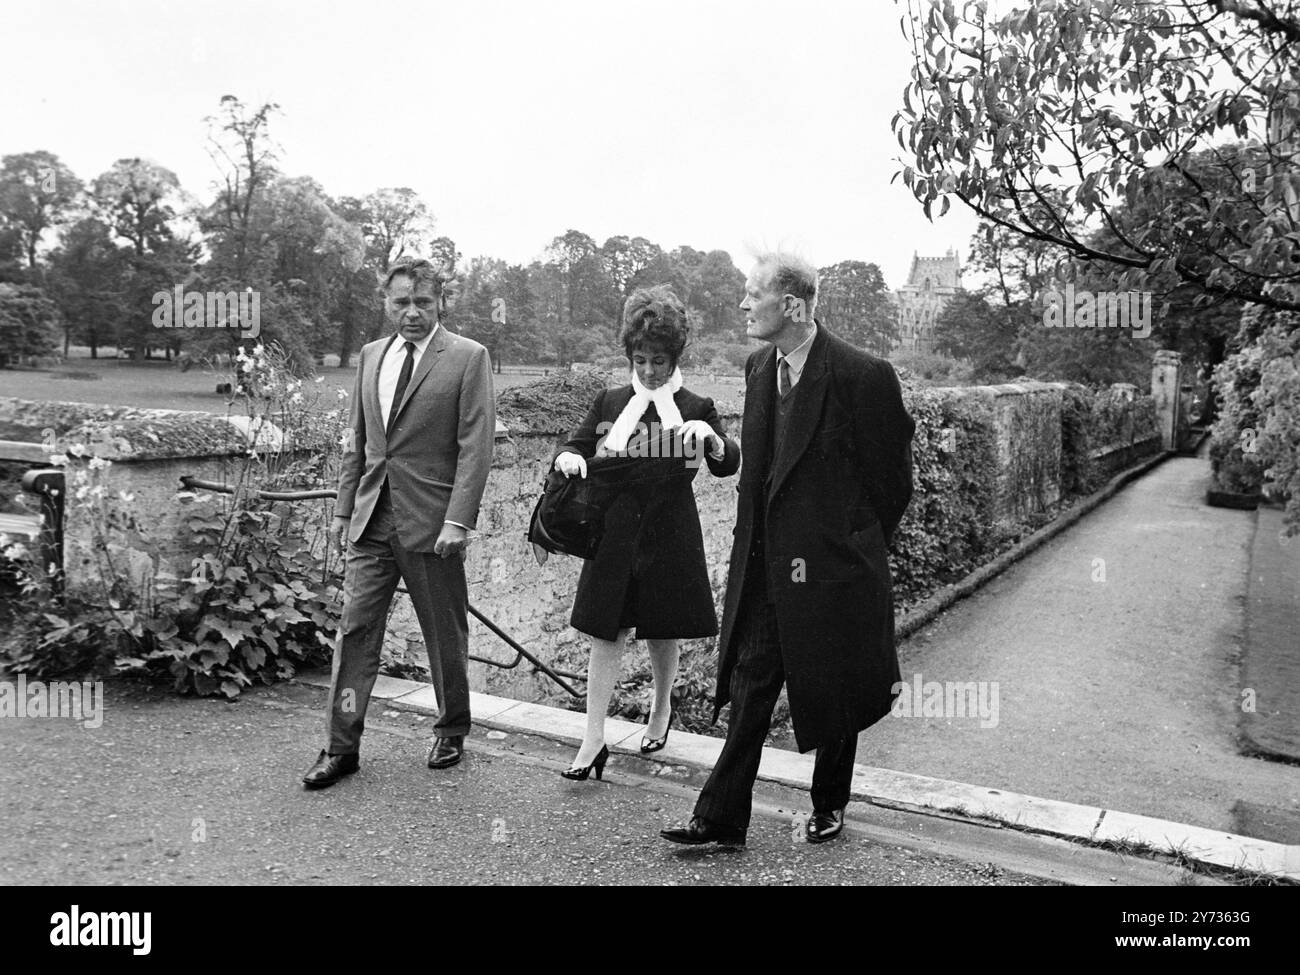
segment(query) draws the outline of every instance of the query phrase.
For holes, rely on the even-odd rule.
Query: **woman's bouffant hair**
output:
[[[675,367],[687,343],[689,330],[685,306],[668,285],[657,286],[637,289],[625,302],[620,340],[630,361],[637,347],[660,349],[670,356]]]

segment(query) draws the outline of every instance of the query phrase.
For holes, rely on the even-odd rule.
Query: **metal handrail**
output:
[[[527,659],[533,666],[574,698],[583,698],[586,694],[576,690],[564,679],[585,680],[585,676],[554,669],[528,651],[471,603],[467,603],[468,611],[514,651],[516,655],[512,662],[507,663],[470,654],[469,659],[503,669],[515,669],[522,659]],[[326,499],[337,499],[337,491],[332,489],[297,490],[293,491],[269,491],[255,488],[251,493],[262,500],[287,501]],[[236,489],[226,484],[210,481],[188,475],[181,475],[180,480],[183,487],[190,490],[201,490],[234,495]],[[410,594],[404,587],[398,587],[398,591]]]

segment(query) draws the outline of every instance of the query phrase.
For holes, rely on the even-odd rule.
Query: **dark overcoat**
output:
[[[611,506],[605,517],[605,532],[595,558],[584,561],[570,622],[576,630],[602,639],[615,640],[628,591],[633,586],[637,639],[699,638],[716,635],[718,626],[692,483],[699,466],[697,460],[684,474],[629,490]],[[597,446],[634,394],[630,384],[600,392],[581,425],[557,452],[569,450],[588,458],[595,456]],[[684,420],[703,420],[724,440],[725,452],[720,461],[703,455],[711,473],[722,478],[734,474],[740,465],[740,447],[727,436],[712,400],[679,388],[673,398]],[[641,419],[647,430],[657,430],[658,414],[652,404]]]
[[[741,440],[744,461],[738,488],[738,509],[719,644],[720,656],[714,720],[730,698],[730,681],[738,650],[737,613],[755,611],[755,600],[744,601],[747,571],[764,572],[768,595],[775,606],[792,723],[798,748],[803,752],[868,727],[889,712],[900,676],[894,640],[892,587],[887,548],[912,494],[911,440],[916,426],[905,407],[892,365],[841,340],[819,325],[798,384],[782,447],[771,460],[771,478],[763,478],[776,395],[776,348],[771,345],[752,354],[746,364],[746,396]],[[764,565],[748,565],[754,549],[756,515],[765,513]]]

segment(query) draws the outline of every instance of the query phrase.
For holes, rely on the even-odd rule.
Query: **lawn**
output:
[[[53,369],[0,369],[0,395],[30,400],[76,402],[155,409],[166,409],[226,413],[232,398],[215,392],[218,383],[230,381],[231,375],[196,367],[184,373],[173,363],[159,359],[136,362],[103,357],[91,359],[87,350],[74,347],[68,360]],[[686,385],[697,393],[738,406],[743,402],[743,379],[739,375],[711,377],[703,374],[686,374]],[[336,356],[326,356],[326,366],[319,371],[326,387],[352,388],[355,368],[338,368]],[[509,368],[493,377],[497,391],[537,379],[540,366],[517,372]]]

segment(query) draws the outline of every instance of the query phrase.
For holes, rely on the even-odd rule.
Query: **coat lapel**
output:
[[[827,370],[826,359],[827,343],[825,329],[818,324],[817,333],[810,348],[803,372],[795,389],[795,400],[780,450],[773,463],[772,491],[774,495],[807,448],[821,416],[827,389]]]
[[[408,403],[421,383],[433,367],[438,356],[445,348],[448,343],[447,331],[440,323],[438,328],[413,372],[406,389],[401,403],[395,406],[394,412],[390,417],[390,426],[397,418]]]
[[[766,457],[771,431],[770,421],[775,395],[775,369],[776,351],[774,346],[770,346],[750,374],[745,395],[745,412],[742,428],[742,458],[750,459],[743,467],[742,480],[753,483],[762,473],[762,458]]]
[[[383,416],[379,397],[378,382],[383,361],[393,343],[398,336],[394,333],[378,354],[365,367],[366,371],[363,377],[363,395],[365,402],[366,415],[375,417],[381,430],[383,429]]]

